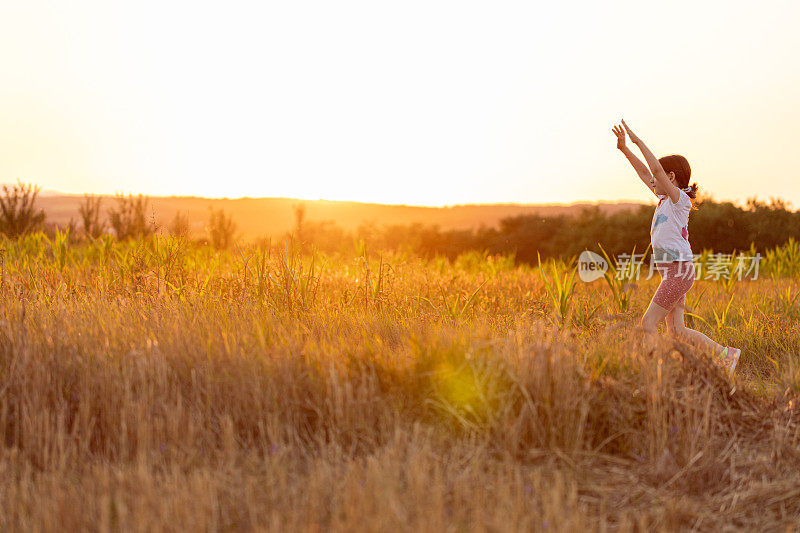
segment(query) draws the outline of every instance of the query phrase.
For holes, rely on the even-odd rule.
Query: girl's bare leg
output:
[[[658,324],[667,317],[669,311],[652,301],[641,320],[641,326],[650,345],[654,346],[657,341],[658,335]]]
[[[670,311],[666,317],[667,325],[670,334],[694,345],[701,349],[711,351],[716,355],[720,354],[725,347],[714,341],[704,334],[698,331],[685,327],[684,321],[685,301],[685,295]]]

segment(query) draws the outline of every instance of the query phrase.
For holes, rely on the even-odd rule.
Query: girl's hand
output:
[[[639,144],[640,140],[631,130],[625,122],[623,118],[622,120],[622,124],[627,132],[627,133],[631,140],[634,144]]]
[[[625,149],[625,133],[624,129],[620,126],[614,126],[613,132],[617,137],[617,148],[621,150]]]

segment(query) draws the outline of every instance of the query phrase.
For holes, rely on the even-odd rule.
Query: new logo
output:
[[[587,249],[580,254],[578,261],[578,273],[581,280],[585,282],[590,282],[603,277],[609,266],[604,257]]]

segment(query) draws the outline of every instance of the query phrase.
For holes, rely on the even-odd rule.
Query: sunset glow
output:
[[[72,193],[142,192],[153,195],[260,196],[434,205],[511,202],[524,203],[651,199],[616,146],[611,127],[623,117],[656,154],[681,153],[688,158],[701,189],[719,200],[780,197],[800,208],[800,185],[795,174],[800,158],[794,145],[800,136],[800,66],[795,57],[800,47],[800,3],[791,1],[642,3],[638,2],[401,2],[127,2],[33,0],[0,4],[0,182],[29,181],[48,189]]]

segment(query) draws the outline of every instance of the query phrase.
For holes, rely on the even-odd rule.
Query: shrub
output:
[[[175,215],[170,225],[169,230],[174,237],[185,238],[189,236],[190,232],[190,223],[188,213],[181,213],[179,210]]]
[[[138,196],[128,195],[129,196],[119,195],[116,197],[117,207],[109,210],[109,217],[110,223],[116,234],[119,239],[126,239],[141,236],[148,236],[152,234],[159,228],[154,219],[150,221],[147,220],[146,213],[149,198],[139,194]]]
[[[0,232],[12,238],[40,229],[43,225],[46,215],[42,209],[36,210],[34,206],[40,187],[18,181],[17,185],[2,185],[3,193],[0,197]]]
[[[82,222],[85,235],[93,238],[97,238],[103,234],[106,226],[106,222],[101,220],[100,215],[100,210],[102,198],[98,196],[86,195],[83,201],[79,207],[79,212]]]
[[[230,247],[235,237],[236,225],[231,216],[226,214],[223,209],[215,210],[209,207],[210,215],[207,230],[212,246],[217,249],[226,249]]]

